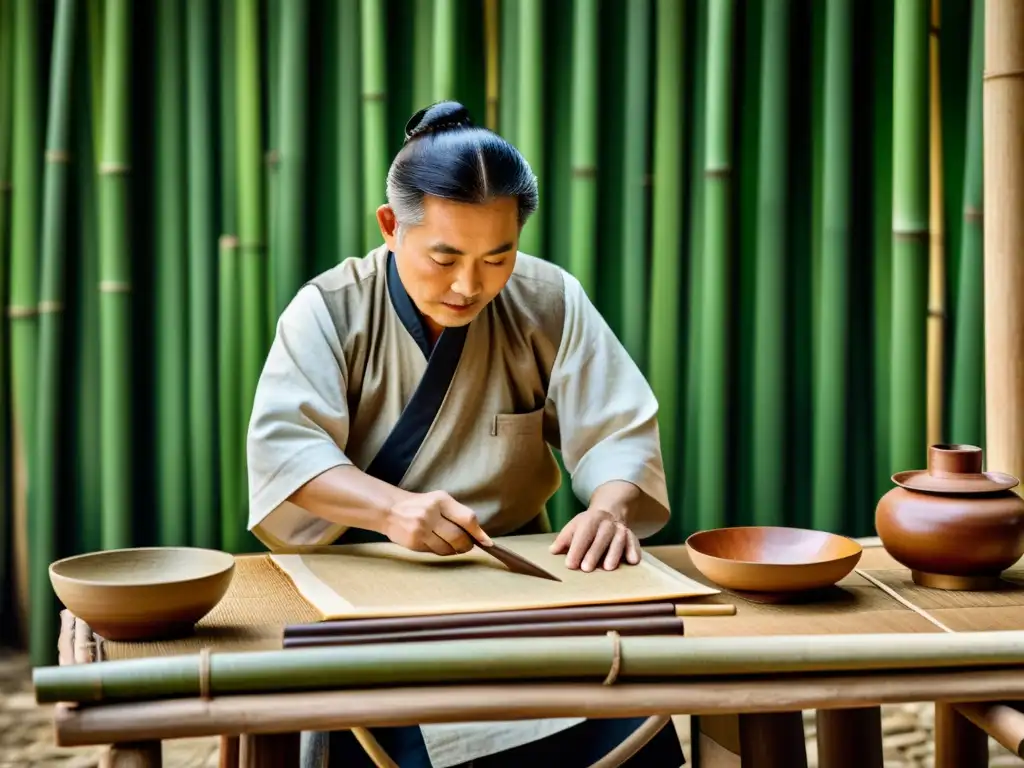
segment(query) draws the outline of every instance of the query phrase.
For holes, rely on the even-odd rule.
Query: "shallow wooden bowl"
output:
[[[833,586],[851,572],[861,558],[862,548],[858,543],[847,537],[813,530],[784,527],[751,526],[708,530],[693,534],[686,541],[691,560],[696,568],[711,581],[722,587],[733,590],[763,593],[790,593],[822,589]]]
[[[234,575],[234,558],[230,554],[214,550],[183,547],[153,547],[104,551],[80,555],[54,562],[49,569],[50,580],[57,597],[70,612],[87,623],[95,633],[108,640],[146,640],[179,637],[191,633],[196,623],[213,609],[224,596]]]

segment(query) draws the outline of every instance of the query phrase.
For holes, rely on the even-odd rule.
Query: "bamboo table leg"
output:
[[[239,768],[239,760],[240,738],[237,736],[220,736],[219,768]]]
[[[967,766],[974,768],[987,768],[989,761],[987,734],[957,712],[953,705],[939,702],[935,706],[935,768],[960,768]]]
[[[300,757],[300,733],[266,734],[247,734],[242,736],[240,740],[240,768],[298,768]]]
[[[116,744],[110,746],[105,753],[101,762],[101,768],[162,768],[162,746],[160,741],[148,741],[144,742]]]
[[[880,706],[848,709],[818,710],[816,714],[817,726],[816,736],[819,765],[835,768],[884,768]]]
[[[804,725],[801,712],[793,712],[746,714],[737,716],[703,716],[693,719],[695,727],[692,739],[696,757],[694,761],[696,768],[807,768]]]

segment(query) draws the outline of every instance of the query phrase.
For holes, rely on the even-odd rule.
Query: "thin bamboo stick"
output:
[[[500,84],[501,80],[500,65],[500,17],[499,0],[484,0],[485,55],[486,59],[486,119],[485,124],[487,128],[493,131],[498,131],[500,110]]]
[[[949,439],[955,442],[981,446],[984,408],[984,370],[983,285],[984,277],[983,253],[982,104],[985,20],[985,3],[974,3],[972,9],[972,26],[969,70],[964,182],[962,205],[961,251],[953,349]]]
[[[815,529],[839,532],[844,524],[848,428],[847,415],[849,324],[848,284],[850,277],[851,226],[850,222],[852,163],[852,42],[853,8],[850,0],[829,0],[826,9],[825,78],[824,86],[822,211],[818,350],[816,360],[812,521]]]
[[[215,235],[214,97],[216,84],[214,27],[215,9],[207,0],[188,0],[186,11],[188,130],[188,377],[189,439],[188,448],[189,506],[191,513],[191,540],[196,547],[218,547],[217,459],[219,452],[216,352],[217,273]]]
[[[63,342],[67,244],[72,84],[78,4],[73,0],[60,0],[57,5],[50,68],[49,105],[47,116],[40,292],[38,309],[40,317],[39,355],[37,363],[38,405],[35,417],[35,453],[30,462],[34,495],[29,531],[31,554],[30,589],[32,609],[30,615],[30,645],[33,664],[52,662],[57,610],[47,568],[57,557],[56,534],[62,475],[60,461],[62,439],[61,384],[64,374]]]
[[[648,344],[647,359],[650,383],[659,404],[659,429],[670,499],[675,500],[681,484],[677,471],[681,454],[682,426],[680,412],[685,390],[681,383],[680,355],[683,327],[681,323],[684,257],[682,208],[686,184],[685,147],[689,132],[685,118],[684,92],[678,81],[685,67],[686,4],[680,0],[658,0],[656,26],[656,87],[653,142],[652,257],[647,337]]]
[[[893,245],[890,446],[890,463],[892,471],[924,466],[927,446],[926,401],[926,341],[928,298],[928,144],[928,54],[929,0],[903,0],[895,4],[893,101]]]
[[[752,496],[757,502],[757,523],[767,525],[783,525],[787,523],[785,511],[786,419],[786,317],[788,189],[788,150],[787,133],[789,105],[790,0],[781,0],[764,5],[760,106],[760,137],[758,183],[758,230],[755,290],[753,415],[752,438]]]
[[[927,445],[937,444],[944,441],[943,420],[945,397],[946,270],[944,213],[943,150],[941,103],[940,56],[941,0],[931,0],[931,23],[929,39],[929,143],[930,181],[929,214],[930,243],[929,254],[929,281],[927,353]]]
[[[732,46],[735,8],[732,0],[715,0],[709,7],[707,62],[707,89],[705,97],[704,219],[703,232],[700,360],[699,441],[697,448],[698,505],[695,524],[704,529],[722,527],[728,497],[727,474],[728,420],[729,342],[730,337],[729,280],[732,246],[732,225],[729,214],[732,185]]]
[[[244,693],[324,690],[342,686],[393,685],[423,683],[542,679],[605,679],[617,658],[616,679],[662,678],[848,671],[934,669],[959,670],[997,666],[1019,668],[1024,662],[1020,652],[1024,631],[995,631],[983,633],[913,634],[913,642],[904,642],[895,634],[811,635],[756,637],[580,637],[491,639],[294,650],[213,653],[204,659],[202,654],[106,661],[101,664],[38,667],[32,671],[37,703],[142,701],[155,698],[199,696],[202,685],[215,697]]]
[[[381,244],[381,234],[376,218],[376,210],[385,200],[385,189],[388,163],[387,87],[385,57],[386,14],[384,0],[361,0],[360,7],[361,35],[362,134],[363,180],[363,251],[367,252]]]
[[[986,3],[983,108],[984,198],[987,202],[984,223],[984,247],[985,379],[987,467],[1024,478],[1024,383],[1020,367],[1024,357],[1024,267],[1024,216],[1024,145],[1019,127],[1024,123],[1024,3],[1019,0]],[[1015,492],[1024,493],[1019,485]]]
[[[245,486],[239,482],[244,475],[244,442],[240,439],[243,433],[237,399],[240,388],[241,346],[242,342],[239,318],[241,305],[240,274],[238,239],[233,235],[223,235],[219,240],[218,263],[218,292],[217,301],[218,317],[218,406],[219,468],[221,480],[221,493],[220,536],[222,549],[232,553],[242,551],[243,532],[246,527],[244,493]]]
[[[8,305],[8,279],[10,260],[11,200],[12,181],[11,170],[11,139],[14,107],[13,98],[13,0],[0,0],[0,311],[6,316]],[[9,575],[9,548],[12,517],[12,480],[9,401],[10,395],[8,358],[9,354],[7,327],[5,323],[0,328],[0,574]],[[9,601],[12,596],[5,585],[0,588],[0,615],[8,615]]]
[[[156,506],[158,541],[162,546],[183,546],[189,544],[189,491],[188,344],[187,323],[189,302],[187,287],[187,192],[185,115],[181,109],[186,104],[184,45],[184,9],[182,0],[165,0],[154,9],[158,31],[156,38],[155,173],[155,284],[156,364],[154,409],[156,418]]]

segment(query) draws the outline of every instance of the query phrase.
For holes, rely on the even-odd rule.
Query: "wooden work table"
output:
[[[694,716],[692,765],[702,768],[798,768],[806,764],[801,710],[817,710],[820,765],[834,767],[882,768],[880,705],[919,701],[936,702],[936,768],[988,765],[987,733],[1016,754],[1024,734],[1024,715],[1001,702],[1024,698],[1024,676],[1019,668],[953,668],[897,672],[790,674],[770,677],[753,675],[642,683],[518,683],[430,686],[231,696],[128,704],[58,705],[54,718],[57,745],[111,744],[111,764],[158,765],[161,739],[222,735],[221,765],[298,765],[299,732],[435,722],[573,716],[603,717],[687,714]],[[982,593],[946,593],[914,587],[907,573],[873,540],[865,540],[865,551],[856,571],[831,590],[803,603],[777,604],[757,602],[727,591],[694,602],[735,603],[736,615],[685,618],[685,634],[691,637],[890,633],[894,643],[913,643],[915,637],[930,633],[1024,630],[1024,589]],[[66,613],[62,614],[61,664],[68,664],[186,653],[278,649],[284,625],[317,620],[316,614],[264,555],[239,556],[237,572],[228,596],[200,624],[194,637],[172,642],[112,643],[93,636],[87,625]],[[691,565],[684,546],[650,547],[649,551],[663,562],[702,583],[709,583]],[[1007,574],[1010,582],[1024,576],[1022,567]]]

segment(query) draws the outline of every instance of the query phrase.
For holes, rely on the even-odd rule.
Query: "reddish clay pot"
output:
[[[966,590],[991,589],[998,586],[1000,574],[1024,556],[1024,500],[1011,490],[1020,482],[1013,476],[995,472],[982,472],[982,451],[979,447],[962,445],[936,445],[929,448],[928,470],[900,472],[892,477],[897,486],[880,499],[876,508],[875,526],[882,543],[892,557],[911,570],[913,579],[919,585],[933,588]]]

